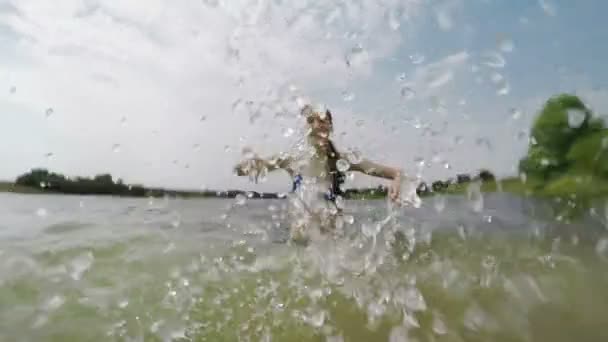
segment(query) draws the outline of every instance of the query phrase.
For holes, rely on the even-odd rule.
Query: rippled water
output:
[[[549,204],[498,194],[486,196],[481,211],[463,197],[447,197],[443,200],[425,199],[421,209],[408,209],[382,227],[376,225],[388,216],[385,201],[348,201],[346,214],[354,217],[352,225],[347,219],[345,238],[316,242],[304,247],[285,244],[285,201],[251,200],[235,207],[230,200],[129,199],[61,196],[26,196],[0,195],[0,341],[455,341],[608,341],[608,235],[604,205],[570,225],[555,219],[557,215]]]

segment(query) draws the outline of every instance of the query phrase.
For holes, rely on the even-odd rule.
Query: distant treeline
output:
[[[92,178],[78,177],[72,178],[43,169],[38,168],[20,176],[16,179],[15,184],[21,186],[38,189],[45,192],[69,194],[90,195],[110,195],[140,197],[160,197],[164,196],[179,197],[220,197],[231,198],[235,197],[239,194],[243,194],[250,198],[275,198],[279,196],[274,193],[254,192],[237,190],[215,191],[211,190],[201,191],[189,191],[158,188],[148,188],[141,185],[134,185],[124,184],[121,179],[114,180],[110,174],[103,174],[97,175]]]
[[[233,198],[240,194],[250,198],[280,198],[285,196],[277,193],[273,193],[237,190],[227,190],[219,191],[215,190],[193,191],[176,190],[159,188],[148,188],[141,185],[124,184],[121,179],[115,179],[109,174],[99,174],[92,178],[78,177],[72,178],[40,168],[30,170],[16,179],[15,184],[24,187],[36,189],[44,192],[85,195],[109,195],[139,197],[161,197],[165,196],[176,197],[204,197]],[[425,183],[419,185],[417,191],[419,195],[435,192],[440,192],[448,188],[450,184],[459,184],[469,182],[474,179],[493,180],[495,175],[484,169],[475,177],[464,174],[457,175],[455,179],[433,182],[430,186]],[[344,198],[373,198],[386,196],[387,190],[386,186],[379,186],[375,188],[345,189]]]

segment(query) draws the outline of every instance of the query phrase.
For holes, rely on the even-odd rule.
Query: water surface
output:
[[[347,201],[344,237],[294,247],[286,242],[286,200],[250,200],[240,207],[231,200],[127,199],[123,198],[3,194],[0,203],[0,341],[446,341],[608,341],[608,236],[604,204],[574,222],[566,223],[551,204],[502,194],[485,195],[482,207],[461,197],[425,198],[421,209],[407,208],[383,226],[378,226],[388,215],[385,201]]]

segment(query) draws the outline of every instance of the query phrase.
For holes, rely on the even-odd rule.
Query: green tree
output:
[[[552,97],[547,101],[534,122],[531,132],[531,140],[527,156],[522,159],[519,164],[520,172],[541,178],[550,178],[565,172],[576,160],[566,157],[572,146],[578,140],[595,132],[601,131],[604,127],[603,120],[596,118],[592,118],[592,113],[577,96],[566,94],[561,94]]]

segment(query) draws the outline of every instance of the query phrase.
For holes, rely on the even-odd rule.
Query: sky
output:
[[[73,176],[91,176],[106,172],[129,183],[189,189],[230,188],[283,192],[291,187],[286,173],[275,172],[259,185],[231,173],[247,145],[264,157],[290,150],[304,129],[297,109],[304,103],[323,104],[333,111],[335,124],[334,141],[340,150],[358,150],[368,159],[399,168],[430,181],[486,168],[501,176],[515,175],[518,161],[526,151],[529,125],[547,97],[564,91],[578,94],[599,116],[608,113],[608,69],[603,65],[608,58],[608,25],[602,24],[608,5],[606,1],[528,0],[329,0],[325,1],[245,0],[149,0],[145,2],[133,0],[0,0],[0,116],[2,131],[0,179],[10,180],[36,166]],[[357,174],[348,186],[378,185],[385,181]]]

